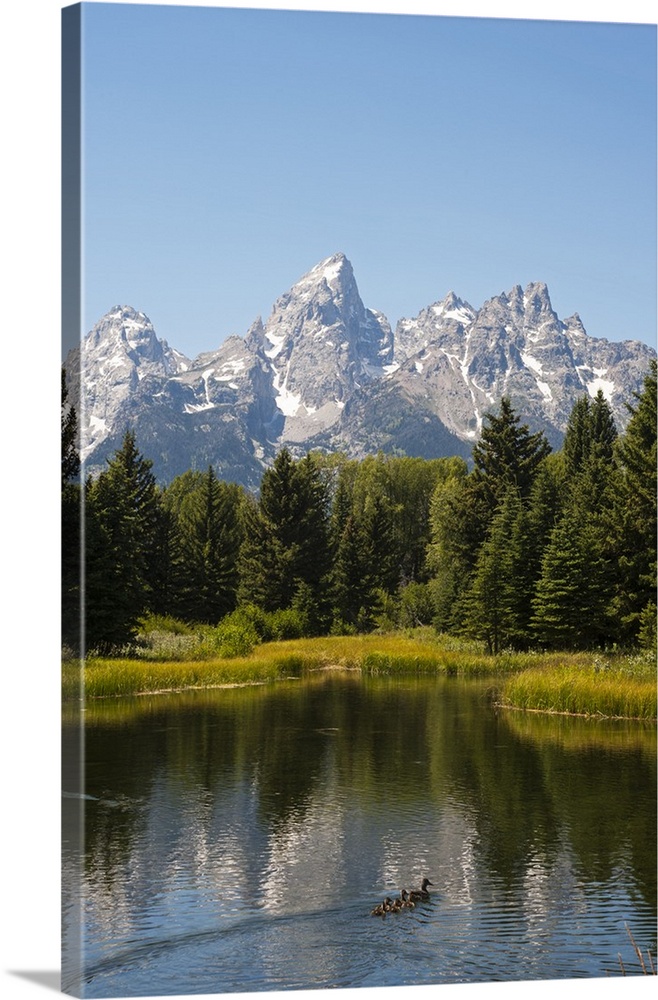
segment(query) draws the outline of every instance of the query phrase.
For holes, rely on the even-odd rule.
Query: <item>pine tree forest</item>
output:
[[[456,457],[430,460],[381,454],[354,461],[342,455],[312,452],[297,460],[284,448],[263,475],[258,496],[222,479],[216,470],[188,471],[165,486],[158,485],[131,429],[101,475],[80,483],[76,418],[62,381],[62,641],[71,649],[110,653],[133,643],[145,614],[216,626],[245,607],[276,621],[280,636],[348,634],[429,626],[442,633],[479,639],[488,651],[652,648],[656,642],[656,362],[629,407],[629,423],[620,435],[603,394],[580,397],[572,411],[561,451],[552,451],[542,433],[530,433],[507,397],[486,417],[470,463]]]

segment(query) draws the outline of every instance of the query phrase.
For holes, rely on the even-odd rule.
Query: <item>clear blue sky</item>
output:
[[[385,313],[393,325],[452,291],[475,305],[517,284],[543,279],[562,319],[578,310],[590,335],[612,338],[656,341],[656,27],[648,25],[99,4],[84,4],[84,333],[115,304],[129,304],[149,315],[159,336],[190,356],[216,348],[231,332],[243,335],[259,313],[266,317],[274,300],[317,261],[339,250],[350,258],[364,303]]]

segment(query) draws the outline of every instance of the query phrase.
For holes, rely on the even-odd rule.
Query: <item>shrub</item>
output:
[[[261,639],[253,621],[239,609],[221,620],[219,624],[205,635],[203,645],[204,652],[213,653],[223,658],[231,658],[245,656],[252,652],[253,648],[260,643]]]
[[[398,598],[382,590],[378,591],[378,610],[375,616],[375,623],[378,631],[387,633],[396,630],[399,624],[400,612],[399,602]]]
[[[170,615],[147,614],[139,622],[139,632],[140,636],[147,636],[154,632],[159,633],[170,633],[176,635],[188,635],[193,633],[195,627]]]
[[[246,603],[241,605],[223,620],[221,624],[227,622],[238,623],[255,631],[258,638],[257,641],[264,642],[271,641],[273,637],[271,618],[271,614],[251,603]]]
[[[299,639],[305,636],[308,624],[303,613],[294,608],[288,608],[269,613],[268,618],[272,639],[277,640]]]
[[[436,611],[432,590],[428,584],[412,582],[402,589],[400,598],[399,625],[403,628],[413,628],[424,625],[430,625],[433,621]]]
[[[358,632],[356,625],[352,623],[348,623],[338,615],[333,618],[330,633],[331,636],[355,636]]]
[[[640,616],[640,625],[638,637],[641,648],[648,650],[655,654],[657,645],[657,624],[656,603],[649,603],[644,609]]]

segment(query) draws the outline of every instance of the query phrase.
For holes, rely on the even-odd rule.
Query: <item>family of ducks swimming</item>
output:
[[[404,909],[409,909],[414,908],[417,902],[430,899],[430,896],[427,887],[434,884],[427,878],[423,878],[420,889],[408,891],[407,889],[402,889],[399,896],[395,900],[388,896],[370,912],[372,916],[380,916],[385,917],[388,912],[398,912]]]

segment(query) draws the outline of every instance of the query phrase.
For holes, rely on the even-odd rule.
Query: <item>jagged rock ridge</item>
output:
[[[127,426],[135,429],[141,450],[152,460],[158,480],[165,482],[189,468],[213,466],[218,475],[256,488],[263,470],[284,443],[300,454],[311,447],[343,451],[354,457],[381,450],[432,457],[469,453],[480,432],[483,416],[507,394],[531,429],[543,429],[553,444],[559,447],[574,401],[586,391],[593,397],[600,388],[610,403],[620,428],[628,421],[625,404],[640,387],[655,351],[639,341],[611,342],[589,336],[577,314],[563,321],[554,313],[546,285],[537,282],[493,297],[478,310],[451,293],[412,318],[399,320],[394,336],[386,316],[363,305],[349,260],[341,252],[319,263],[276,301],[266,322],[259,317],[244,337],[231,336],[215,351],[204,352],[192,361],[158,339],[148,317],[125,305],[112,308],[66,360],[71,402],[78,410],[85,470],[94,474],[119,445]]]

